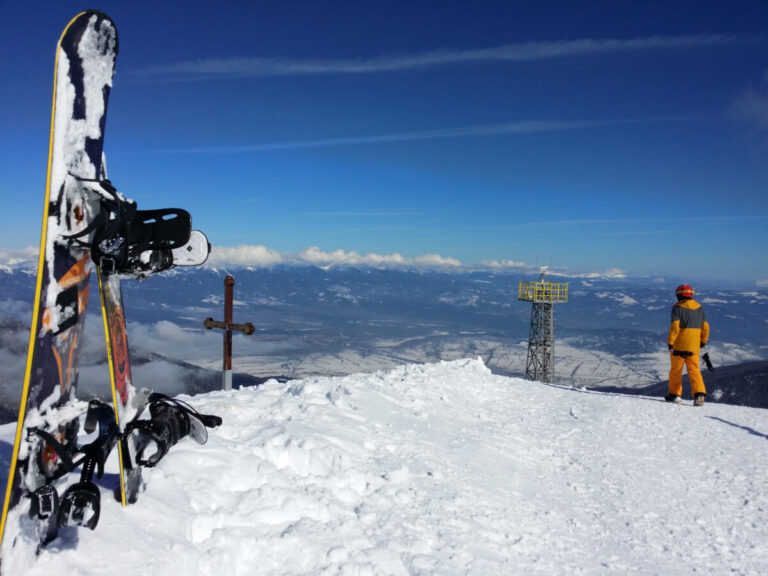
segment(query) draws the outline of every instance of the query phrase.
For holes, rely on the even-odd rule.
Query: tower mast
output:
[[[545,271],[541,271],[538,281],[532,282],[521,281],[519,285],[518,300],[532,302],[532,306],[525,374],[525,379],[549,383],[554,383],[555,377],[555,354],[554,317],[553,304],[567,302],[568,294],[568,283],[545,282]]]

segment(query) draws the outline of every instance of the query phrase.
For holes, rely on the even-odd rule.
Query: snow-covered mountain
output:
[[[102,519],[94,531],[67,528],[36,560],[29,544],[22,542],[3,559],[3,573],[9,576],[168,574],[232,575],[365,574],[379,575],[418,574],[602,574],[764,574],[768,561],[768,478],[764,471],[768,450],[768,423],[765,410],[717,404],[700,407],[669,405],[660,399],[590,392],[493,375],[480,359],[401,367],[391,371],[337,378],[319,377],[186,398],[201,411],[220,415],[224,422],[202,447],[185,438],[147,475],[146,490],[136,505],[123,509],[109,494],[117,482],[113,460],[102,482]],[[14,426],[1,426],[3,466],[7,469]]]
[[[234,335],[234,371],[245,376],[294,378],[322,375],[339,375],[395,368],[405,363],[420,363],[480,356],[495,373],[516,376],[524,374],[530,313],[529,304],[517,301],[517,275],[486,272],[459,272],[275,266],[271,268],[235,270],[235,322],[253,321],[258,331],[253,336]],[[578,386],[644,387],[666,379],[668,363],[665,341],[673,286],[646,279],[556,278],[570,281],[570,302],[555,306],[557,382]],[[130,347],[137,369],[133,375],[137,384],[173,394],[217,389],[221,357],[221,333],[202,328],[203,318],[223,316],[223,271],[203,269],[160,275],[143,282],[124,281]],[[712,326],[711,355],[718,366],[768,359],[768,291],[727,289],[702,286],[698,290]],[[18,267],[0,271],[0,402],[7,422],[18,408],[19,383],[23,377],[35,274]],[[80,381],[82,394],[108,397],[108,375],[98,299],[90,298]],[[201,370],[193,376],[190,371],[194,366]]]

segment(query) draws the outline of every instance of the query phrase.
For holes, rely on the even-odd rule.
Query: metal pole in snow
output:
[[[224,332],[223,357],[223,390],[232,390],[232,332],[231,328],[233,312],[233,294],[235,281],[233,276],[229,275],[225,279],[224,283],[225,287],[224,320],[226,324],[226,328]]]

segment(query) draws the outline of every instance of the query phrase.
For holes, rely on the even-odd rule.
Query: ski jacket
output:
[[[698,356],[701,344],[706,344],[709,337],[709,326],[706,320],[706,316],[699,303],[692,299],[686,299],[675,304],[672,309],[670,328],[668,338],[668,344],[674,348],[674,352],[686,352]]]

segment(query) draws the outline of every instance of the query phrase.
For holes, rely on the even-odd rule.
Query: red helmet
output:
[[[690,286],[686,284],[682,284],[676,288],[675,292],[677,296],[682,296],[688,298],[692,298],[694,294],[694,289]]]

